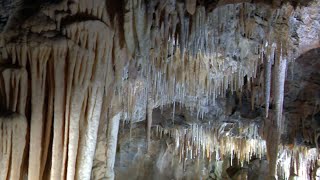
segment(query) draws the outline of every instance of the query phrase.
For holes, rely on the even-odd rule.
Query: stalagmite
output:
[[[268,136],[266,137],[267,145],[267,150],[269,165],[269,177],[267,178],[271,179],[269,180],[277,178],[277,158],[279,150],[278,144],[280,139],[279,130],[275,125],[270,124],[265,128],[267,128],[266,131],[268,132]]]

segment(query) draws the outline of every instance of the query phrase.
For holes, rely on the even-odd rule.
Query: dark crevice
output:
[[[72,16],[68,16],[62,19],[61,20],[61,27],[63,27],[70,24],[77,22],[90,21],[99,21],[103,23],[107,26],[108,26],[107,24],[97,17],[89,14],[83,13],[78,13]]]
[[[118,26],[114,28],[117,29],[118,29],[118,33],[119,41],[120,48],[123,48],[125,44],[124,27],[124,16],[125,12],[124,11],[125,5],[124,0],[108,0],[110,1],[106,1],[106,5],[107,11],[109,15],[111,23],[114,26]]]

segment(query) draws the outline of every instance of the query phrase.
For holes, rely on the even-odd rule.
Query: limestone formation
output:
[[[262,167],[268,165],[264,173],[270,178],[292,179],[296,176],[302,179],[316,179],[319,162],[318,149],[320,129],[319,117],[320,105],[320,85],[318,56],[320,24],[319,1],[229,0],[163,0],[126,0],[117,2],[106,0],[53,0],[32,2],[25,0],[5,0],[0,7],[0,179],[27,179],[32,180],[53,179],[69,180],[108,179],[187,179],[225,179],[232,178],[249,179],[254,174],[249,167],[261,171]]]

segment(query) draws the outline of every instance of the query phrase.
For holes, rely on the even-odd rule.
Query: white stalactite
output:
[[[272,117],[273,123],[269,122],[267,122],[267,135],[267,143],[269,162],[269,172],[270,178],[276,178],[277,176],[277,164],[279,149],[278,145],[280,142],[280,136],[282,131],[283,119],[282,115],[284,94],[284,88],[286,72],[287,62],[286,58],[283,58],[282,51],[282,49],[278,49],[277,52],[275,61],[274,74],[273,89],[274,87],[274,101],[275,107],[274,116]]]
[[[265,89],[265,117],[268,118],[270,102],[270,98],[271,82],[271,71],[272,63],[270,59],[266,59],[265,62],[265,87],[264,85]]]
[[[119,126],[121,115],[121,113],[118,113],[110,118],[108,122],[107,135],[107,143],[106,162],[106,179],[109,180],[114,180],[114,167],[115,161],[116,151],[118,136]]]
[[[282,128],[283,123],[282,118],[283,109],[284,91],[285,79],[286,75],[287,63],[287,59],[282,57],[282,55],[278,54],[280,55],[279,59],[275,62],[275,73],[274,88],[275,90],[274,95],[276,119],[277,128],[278,127],[280,131]]]

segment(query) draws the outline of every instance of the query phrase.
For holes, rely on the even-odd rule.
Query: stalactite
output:
[[[185,1],[186,7],[187,12],[191,14],[192,15],[195,13],[196,9],[196,5],[197,1],[195,0],[187,0]]]
[[[135,50],[135,39],[134,32],[135,34],[134,21],[134,13],[133,8],[134,4],[132,0],[127,0],[125,6],[125,11],[126,13],[124,15],[124,28],[125,34],[124,32],[126,44],[129,52],[132,58],[134,56]]]
[[[275,80],[274,84],[275,92],[275,97],[274,99],[275,103],[276,123],[278,128],[281,129],[283,123],[282,118],[283,105],[284,93],[284,86],[286,74],[287,61],[286,57],[283,57],[282,53],[282,49],[281,52],[281,54],[279,54],[276,62],[275,63]]]
[[[24,166],[23,163],[27,144],[26,140],[27,136],[27,121],[25,117],[16,113],[5,116],[1,116],[0,119],[0,131],[1,129],[0,138],[0,179],[22,179],[23,177]]]
[[[107,139],[107,143],[106,162],[106,178],[112,180],[114,179],[114,167],[116,150],[118,135],[119,125],[121,114],[119,113],[115,115],[112,115],[111,113],[110,117],[111,117],[108,122]]]
[[[249,162],[251,157],[255,155],[259,157],[263,157],[266,152],[266,146],[265,141],[260,138],[257,134],[258,128],[255,126],[248,126],[248,130],[249,134],[247,135],[248,139],[244,139],[227,135],[228,136],[220,136],[218,132],[223,133],[226,124],[222,124],[219,129],[221,130],[213,128],[213,132],[214,136],[212,136],[212,128],[205,128],[201,125],[193,124],[190,129],[164,129],[158,126],[157,126],[156,130],[161,132],[165,132],[164,134],[160,133],[160,137],[163,138],[163,135],[173,134],[173,136],[176,145],[181,145],[176,150],[179,155],[180,162],[184,162],[190,160],[198,158],[206,158],[210,160],[215,158],[211,155],[216,154],[216,156],[234,156],[239,158],[239,160],[242,164],[245,162]],[[217,157],[214,159],[218,160],[220,158]]]
[[[274,52],[275,44],[272,44],[271,50],[271,54],[265,60],[265,93],[265,117],[268,117],[269,115],[270,98],[271,82],[271,69],[272,63],[274,56]]]
[[[66,132],[66,134],[69,134],[67,141],[69,141],[68,146],[67,172],[66,176],[68,180],[69,179],[74,179],[76,172],[76,161],[78,150],[79,141],[80,135],[79,136],[80,130],[81,112],[86,102],[86,91],[88,87],[89,83],[90,72],[92,69],[92,64],[89,64],[88,57],[87,55],[83,53],[80,49],[75,48],[70,44],[68,44],[70,53],[70,60],[68,63],[68,82],[74,82],[73,85],[67,86],[67,97],[71,98],[66,102],[70,104],[70,110],[66,117],[66,121],[68,121],[66,127],[70,128]],[[86,71],[80,71],[80,66],[83,62],[87,67]]]
[[[79,123],[82,128],[80,132],[83,136],[80,136],[79,148],[79,152],[80,156],[77,157],[77,163],[76,178],[83,179],[90,179],[92,163],[93,161],[95,150],[99,123],[102,106],[103,102],[102,101],[104,90],[104,84],[100,84],[105,80],[107,74],[105,70],[107,68],[109,61],[107,60],[111,58],[112,42],[111,40],[113,32],[109,28],[105,27],[104,29],[104,33],[99,34],[96,41],[98,42],[95,48],[96,49],[95,64],[93,64],[93,68],[92,72],[91,83],[89,86],[87,102],[86,108],[87,110],[87,115],[86,120],[82,119],[82,122]],[[83,109],[83,116],[86,111]],[[99,40],[104,39],[104,42]]]
[[[8,69],[0,70],[1,74],[1,79],[3,79],[4,84],[0,84],[1,85],[0,89],[2,89],[3,87],[4,92],[3,97],[0,96],[3,100],[0,104],[4,102],[3,106],[8,110],[12,110],[10,111],[15,112],[22,114],[25,114],[25,109],[27,98],[27,90],[22,89],[27,86],[27,82],[28,76],[27,72],[25,68],[12,68]]]
[[[147,102],[148,100],[147,105],[147,148],[149,153],[150,147],[151,138],[151,134],[152,118],[152,113],[154,104],[153,100],[149,95]]]
[[[32,98],[31,102],[32,110],[31,114],[30,147],[29,163],[28,176],[32,179],[41,179],[41,167],[45,165],[41,163],[42,150],[43,146],[42,145],[44,140],[42,134],[45,125],[43,119],[47,118],[43,116],[45,95],[46,81],[46,74],[47,74],[46,70],[47,62],[50,56],[51,49],[48,47],[40,47],[38,46],[33,49],[29,49],[28,53],[28,57],[31,68],[31,75],[32,83],[31,81],[32,91],[31,98]]]
[[[65,85],[65,74],[59,73],[65,68],[66,64],[64,60],[66,59],[67,43],[66,41],[60,41],[59,43],[57,42],[56,46],[53,46],[53,50],[52,55],[53,53],[54,73],[53,71],[54,76],[53,78],[55,90],[54,93],[55,98],[54,101],[54,110],[53,129],[52,162],[52,166],[50,178],[55,179],[63,178],[64,176],[62,171],[62,167],[64,163],[63,159],[64,155],[63,153],[64,145],[64,141],[61,137],[64,133],[64,109]]]
[[[72,2],[62,2],[42,7],[35,14],[28,18],[21,28],[29,33],[16,34],[17,38],[0,39],[0,64],[10,62],[14,67],[0,69],[0,86],[1,108],[25,115],[27,102],[31,105],[30,128],[30,145],[28,179],[46,179],[46,168],[51,167],[50,179],[90,179],[91,170],[97,138],[98,127],[103,111],[114,110],[108,122],[107,176],[112,180],[115,151],[120,115],[133,126],[137,103],[148,101],[147,141],[150,145],[152,110],[151,105],[163,107],[173,102],[174,110],[172,116],[173,121],[177,106],[176,102],[197,113],[197,118],[203,118],[208,111],[205,107],[214,103],[217,96],[224,97],[226,89],[237,92],[241,102],[241,89],[244,84],[243,77],[247,77],[249,81],[248,87],[252,93],[252,108],[259,103],[255,103],[257,90],[253,81],[262,62],[253,55],[259,54],[258,50],[249,48],[254,46],[261,47],[260,42],[255,42],[255,31],[263,32],[251,16],[260,8],[248,3],[233,5],[233,16],[225,12],[230,11],[230,6],[219,6],[210,13],[207,8],[194,0],[178,1],[140,1],[130,0],[124,2],[123,19],[119,17],[123,13],[115,14],[107,11],[106,1],[98,0],[81,0]],[[241,163],[247,162],[254,153],[261,157],[265,154],[265,142],[259,138],[243,139],[235,137],[210,136],[210,130],[202,126],[194,125],[191,130],[168,130],[157,127],[157,134],[162,138],[168,134],[175,138],[180,161],[184,163],[191,159],[207,157],[211,162],[214,152],[217,159],[225,157],[232,159],[237,156]],[[275,62],[275,95],[277,128],[281,128],[282,123],[283,88],[286,66],[286,58],[281,54],[287,54],[287,48],[283,48],[284,53],[276,53],[280,60]],[[270,44],[267,51],[263,52],[267,56],[265,62],[265,94],[266,118],[269,113],[271,78],[271,68],[275,54],[275,47]],[[272,36],[274,21],[279,21],[280,10],[270,11],[271,20],[270,27],[270,42],[275,41]],[[124,66],[132,63],[128,77],[124,75]],[[234,36],[235,42],[226,42],[230,37]],[[29,133],[21,129],[22,137]],[[109,17],[114,14],[112,26]],[[27,90],[30,83],[30,101]],[[4,168],[4,174],[8,174],[9,170]],[[5,41],[14,41],[7,45]],[[138,111],[139,117],[143,112]],[[105,103],[109,99],[111,103]]]
[[[177,8],[178,14],[180,21],[180,32],[179,37],[180,53],[182,64],[184,60],[185,46],[185,39],[186,35],[184,34],[185,32],[185,27],[184,20],[185,22],[184,13],[184,5],[185,4],[177,2],[179,3],[177,3]]]

